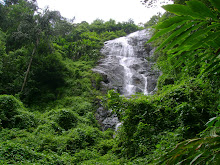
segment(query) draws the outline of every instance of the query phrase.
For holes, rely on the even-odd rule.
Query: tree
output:
[[[42,15],[32,16],[31,21],[32,19],[31,24],[25,24],[27,25],[31,25],[33,30],[35,31],[31,31],[27,34],[27,32],[28,31],[24,31],[26,28],[26,26],[25,26],[19,30],[21,31],[15,32],[18,33],[24,34],[26,33],[24,36],[29,36],[34,46],[30,59],[27,70],[25,76],[23,84],[21,89],[21,93],[23,92],[25,85],[27,81],[28,74],[29,74],[33,58],[37,50],[40,40],[42,37],[47,41],[50,51],[52,51],[52,49],[50,45],[50,37],[53,33],[53,28],[56,24],[57,20],[60,20],[61,16],[59,12],[55,11],[50,12],[47,8]]]
[[[160,0],[142,0],[142,2],[141,0],[142,4],[149,8],[156,7],[159,5],[159,3],[160,1],[160,6],[162,4],[164,4],[168,3],[175,0],[165,0],[161,2]]]
[[[161,13],[157,13],[159,14],[157,15],[152,16],[148,22],[143,25],[145,26],[143,27],[148,28],[152,26],[157,24],[161,16]]]

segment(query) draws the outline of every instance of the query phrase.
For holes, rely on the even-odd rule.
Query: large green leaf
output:
[[[193,139],[187,140],[180,143],[179,143],[175,149],[167,153],[164,157],[160,158],[160,162],[159,160],[157,164],[164,164],[168,165],[177,164],[203,164],[206,162],[213,164],[214,160],[219,157],[219,150],[214,150],[219,148],[220,141],[218,136],[214,137],[210,137]],[[185,159],[182,158],[186,157],[185,158]]]
[[[181,43],[184,42],[187,37],[189,37],[192,32],[207,24],[206,22],[201,22],[203,23],[200,23],[196,25],[196,23],[187,30],[180,35],[178,36],[178,40],[175,40],[167,46],[164,50],[165,51],[170,49],[177,45],[177,44],[179,45],[183,44]]]
[[[160,49],[166,45],[168,43],[175,37],[182,33],[183,32],[184,32],[191,27],[194,23],[195,22],[188,22],[190,23],[186,24],[177,30],[172,33],[160,46],[156,49],[156,51]]]
[[[159,24],[154,28],[159,29],[163,29],[169,27],[174,24],[187,20],[192,20],[193,18],[189,16],[175,16],[177,17],[172,17]]]
[[[193,12],[198,14],[202,17],[199,18],[207,19],[205,18],[209,17],[215,20],[219,20],[217,18],[207,6],[203,3],[199,1],[193,0],[189,1],[186,2],[186,3],[190,8]]]
[[[204,76],[207,74],[216,74],[220,73],[220,60],[219,56],[220,50],[220,42],[219,38],[220,34],[220,22],[218,18],[219,17],[216,11],[214,12],[212,7],[208,7],[202,2],[196,0],[186,1],[187,5],[169,5],[163,6],[164,9],[178,15],[173,17],[165,22],[158,25],[159,34],[156,33],[155,39],[162,35],[166,34],[166,39],[164,36],[164,41],[158,46],[157,50],[161,50],[168,55],[167,60],[175,60],[173,67],[178,67],[184,63],[186,69],[189,69],[194,66],[200,66],[200,71],[198,76]],[[164,164],[168,165],[175,164],[215,164],[220,161],[220,137],[213,132],[210,137],[206,137],[188,140],[185,141],[178,144],[176,148],[170,151],[158,161],[158,164]],[[210,126],[217,129],[220,125],[220,120],[216,118],[212,118],[208,124]],[[214,10],[220,11],[220,0],[209,0],[214,7]],[[176,26],[178,21],[184,24]],[[182,18],[186,18],[185,22]],[[173,20],[174,24],[171,24]]]
[[[171,26],[167,28],[163,29],[158,32],[152,37],[150,38],[152,39],[148,40],[147,44],[148,43],[154,41],[154,40],[163,35],[171,31],[177,27],[185,23],[186,21],[185,19],[184,21],[174,24]]]
[[[162,6],[165,10],[180,16],[190,16],[194,18],[203,18],[201,15],[192,11],[191,8],[188,7],[188,6],[176,4],[171,4],[173,5],[168,5]]]
[[[193,41],[199,37],[200,35],[204,35],[208,33],[209,31],[214,29],[220,26],[220,24],[218,23],[214,23],[214,24],[207,26],[209,27],[204,28],[200,27],[203,28],[199,30],[194,32],[194,33],[187,38],[185,40],[182,44],[184,45],[187,44],[191,45]]]
[[[181,45],[174,49],[172,49],[166,52],[169,53],[167,54],[174,53],[179,51],[183,51],[183,50],[187,51],[191,48],[188,45],[192,46],[193,45],[197,44],[198,46],[202,46],[201,43],[202,40],[207,41],[205,40],[204,40],[207,36],[210,30],[216,29],[215,28],[220,26],[220,24],[214,24],[212,25],[211,25],[206,28],[198,30],[187,37],[182,41],[178,39],[177,38],[176,42],[181,42]],[[217,38],[218,36],[216,33],[214,36],[215,39],[215,35]]]
[[[199,48],[206,42],[211,41],[209,40],[214,40],[218,37],[220,36],[220,31],[216,32],[214,32],[210,35],[208,35],[208,36],[201,39],[196,43],[190,47],[190,50],[194,50]]]

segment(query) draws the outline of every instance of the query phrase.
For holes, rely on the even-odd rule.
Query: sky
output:
[[[48,5],[50,10],[55,10],[60,11],[61,15],[66,18],[71,19],[75,17],[75,23],[79,23],[82,21],[86,21],[89,23],[93,22],[96,19],[101,19],[105,21],[108,21],[109,19],[113,19],[117,22],[125,22],[129,20],[130,18],[133,19],[136,24],[142,23],[146,23],[152,16],[157,14],[157,12],[164,12],[164,11],[161,7],[152,9],[146,8],[140,1],[142,0],[37,0],[38,4],[39,7],[43,9]]]

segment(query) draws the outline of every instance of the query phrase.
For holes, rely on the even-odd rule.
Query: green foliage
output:
[[[215,137],[208,137],[195,139],[191,139],[178,144],[174,150],[170,152],[169,153],[166,157],[161,159],[163,161],[158,162],[158,164],[174,164],[178,163],[195,164],[219,164],[219,145],[220,139],[219,141],[219,136]]]
[[[101,57],[99,51],[105,41],[120,37],[140,29],[131,19],[126,22],[118,23],[114,20],[105,21],[97,19],[92,23],[83,22],[76,24],[62,17],[59,12],[47,9],[38,14],[36,4],[31,1],[21,0],[17,1],[5,1],[6,5],[0,4],[0,94],[12,94],[20,97],[20,101],[12,95],[0,95],[0,164],[143,164],[177,162],[181,159],[182,163],[193,164],[203,162],[217,164],[219,153],[219,114],[218,110],[219,92],[218,75],[213,74],[200,80],[190,77],[205,72],[218,73],[219,49],[218,35],[219,31],[219,3],[213,0],[208,3],[193,1],[187,2],[187,6],[178,5],[176,0],[174,5],[163,7],[179,16],[167,13],[160,17],[154,17],[147,25],[152,25],[159,21],[164,21],[156,26],[157,31],[150,41],[158,39],[156,45],[163,40],[157,55],[159,56],[158,65],[163,73],[159,81],[157,94],[150,96],[137,95],[130,98],[125,98],[114,91],[109,91],[105,100],[109,108],[113,110],[123,123],[116,134],[112,129],[102,132],[94,114],[98,105],[97,97],[100,93],[100,83],[103,77],[90,71]],[[22,94],[19,93],[27,71],[27,67],[32,61],[25,87]],[[167,19],[168,15],[173,17]]]
[[[100,140],[108,139],[112,138],[112,133],[109,137],[108,132],[104,133],[97,128],[88,125],[89,122],[84,118],[79,117],[79,116],[70,110],[60,110],[52,110],[43,114],[37,113],[32,113],[38,120],[38,127],[30,129],[30,132],[28,132],[23,129],[20,130],[16,129],[2,129],[0,133],[0,154],[4,163],[14,163],[18,162],[27,163],[39,163],[43,162],[49,164],[57,164],[58,161],[62,164],[76,164],[85,160],[98,158],[102,154],[108,151],[111,147],[112,143],[100,143]],[[72,116],[70,113],[74,114],[77,119],[77,125],[72,126]],[[66,126],[68,130],[63,129]],[[71,128],[68,127],[71,125]]]
[[[163,125],[170,130],[176,129],[174,132],[181,130],[177,132],[183,139],[188,139],[177,144],[175,148],[171,142],[169,146],[166,146],[166,149],[160,150],[160,145],[152,155],[154,158],[153,164],[219,164],[219,123],[218,119],[219,113],[217,110],[219,105],[219,75],[219,38],[219,15],[218,4],[211,0],[204,3],[196,0],[186,1],[186,5],[181,5],[177,4],[164,6],[164,9],[177,15],[157,24],[155,29],[159,31],[148,41],[156,41],[157,44],[160,43],[157,49],[159,56],[157,64],[163,73],[159,80],[158,91],[160,103],[159,109],[162,114],[169,118],[164,120]],[[203,77],[202,81],[198,79],[193,83],[191,77]],[[147,157],[142,161],[149,164],[153,160]],[[205,125],[209,118],[211,118],[209,122]],[[174,124],[179,127],[173,127]],[[191,81],[186,82],[187,79]],[[212,117],[216,115],[217,113],[217,117]]]
[[[184,141],[176,145],[176,147],[172,150],[171,150],[166,154],[156,161],[157,164],[174,164],[178,163],[191,164],[219,164],[220,160],[220,153],[219,146],[220,142],[219,133],[220,129],[219,128],[220,123],[219,116],[217,117],[211,118],[207,123],[208,129],[206,129],[204,133],[208,132],[209,134],[204,136],[200,138],[190,139]]]
[[[7,95],[0,95],[0,124],[2,128],[14,128],[27,129],[31,127],[36,127],[37,120],[33,114],[27,111],[26,110],[21,102],[14,97],[15,96]]]
[[[98,151],[101,155],[103,155],[107,154],[108,151],[111,150],[114,144],[114,140],[112,139],[108,140],[104,140],[100,141],[96,147]]]
[[[1,116],[0,120],[1,118],[1,123],[2,127],[11,127],[13,124],[14,120],[14,116],[18,114],[18,109],[21,108],[22,108],[21,102],[18,101],[15,97],[6,95],[1,95],[0,98],[0,104]]]
[[[96,96],[100,94],[100,83],[103,77],[90,71],[101,57],[100,50],[106,40],[109,40],[126,35],[139,29],[139,27],[131,20],[121,23],[116,23],[116,21],[111,19],[105,22],[101,20],[96,20],[90,24],[84,22],[77,24],[70,21],[62,17],[58,11],[50,11],[48,8],[40,12],[34,1],[18,0],[6,0],[4,4],[0,3],[0,95],[0,116],[0,164],[78,164],[91,160],[95,161],[106,162],[106,159],[112,162],[117,162],[117,158],[114,154],[110,154],[103,158],[99,157],[106,155],[112,148],[114,143],[112,129],[102,133],[94,113],[97,108],[97,101]],[[11,95],[15,95],[19,100]]]
[[[159,20],[161,17],[161,13],[157,14],[159,15],[155,15],[151,17],[149,21],[144,24],[145,29],[146,28],[149,28],[157,24]]]
[[[219,36],[219,28],[220,26],[218,16],[218,11],[215,11],[208,7],[204,3],[197,1],[193,0],[186,2],[187,6],[177,4],[171,5],[167,5],[163,7],[166,10],[177,15],[157,25],[156,28],[160,30],[147,42],[150,42],[163,35],[167,33],[171,33],[168,38],[163,41],[157,49],[158,50],[162,49],[162,51],[168,53],[168,59],[175,59],[174,68],[175,68],[181,65],[185,66],[184,70],[190,70],[191,67],[200,66],[200,73],[203,74],[209,72],[213,74],[219,73],[219,42],[217,36]],[[218,5],[213,3],[214,6]]]
[[[2,73],[0,73],[1,77],[0,86],[0,93],[3,94],[7,93],[8,94],[14,94],[19,92],[21,87],[21,84],[23,80],[23,74],[25,69],[26,63],[28,59],[27,58],[29,51],[28,49],[22,48],[20,49],[15,50],[17,51],[12,51],[2,57]]]
[[[215,110],[218,106],[218,101],[219,97],[214,88],[210,87],[209,82],[204,82],[200,80],[194,79],[185,81],[178,85],[170,85],[164,86],[163,91],[161,91],[156,95],[149,97],[139,96],[135,96],[129,99],[126,99],[110,91],[107,96],[108,96],[107,102],[110,108],[114,110],[119,116],[123,124],[116,138],[116,144],[113,149],[118,154],[125,157],[142,156],[148,154],[152,154],[153,151],[166,153],[165,148],[161,151],[156,149],[161,142],[162,145],[162,138],[168,134],[167,132],[175,131],[179,138],[172,145],[173,147],[179,140],[183,139],[192,138],[205,129],[205,122],[209,120],[209,118],[215,115]],[[166,146],[166,150],[171,146],[171,141]],[[156,152],[154,156],[159,156]]]
[[[76,126],[77,122],[77,118],[76,114],[73,113],[73,112],[65,110],[60,110],[58,113],[58,114],[55,120],[60,126],[66,130],[67,130],[75,126]]]

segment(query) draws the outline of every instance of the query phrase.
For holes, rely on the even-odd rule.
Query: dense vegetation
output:
[[[113,91],[109,91],[107,103],[121,118],[123,125],[116,140],[116,144],[113,149],[120,156],[134,159],[132,164],[220,164],[220,145],[219,130],[220,124],[219,111],[220,105],[219,90],[220,86],[219,79],[220,71],[219,50],[220,46],[219,39],[220,21],[219,23],[220,10],[220,6],[219,2],[212,0],[203,2],[192,0],[183,5],[177,4],[163,6],[170,13],[166,13],[162,16],[155,16],[144,26],[152,26],[156,19],[160,22],[155,26],[154,36],[148,42],[154,41],[155,46],[157,46],[156,52],[154,57],[157,61],[157,67],[163,72],[158,81],[158,92],[153,96],[135,96],[130,99],[123,98]]]
[[[158,90],[155,95],[149,96],[138,94],[128,99],[120,96],[116,91],[110,91],[105,95],[99,91],[101,76],[91,71],[101,57],[99,51],[105,41],[119,37],[141,29],[131,20],[120,23],[110,20],[106,22],[98,19],[91,23],[83,22],[77,24],[61,16],[59,12],[46,9],[41,13],[35,1],[19,0],[4,0],[4,3],[0,4],[0,150],[0,164],[178,164],[220,164],[219,146],[220,142],[219,133],[220,119],[219,115],[220,109],[220,91],[219,74],[220,70],[219,57],[220,4],[215,0],[190,1],[186,3],[178,0],[175,5],[168,5],[164,7],[168,12],[163,15],[155,16],[145,24],[145,28],[154,26],[154,35],[150,41],[157,47],[157,51],[151,60],[155,60],[157,68],[163,73],[158,80]],[[100,127],[95,118],[95,113],[100,97],[107,108],[113,109],[123,123],[115,138],[113,138],[114,130],[101,131]]]

